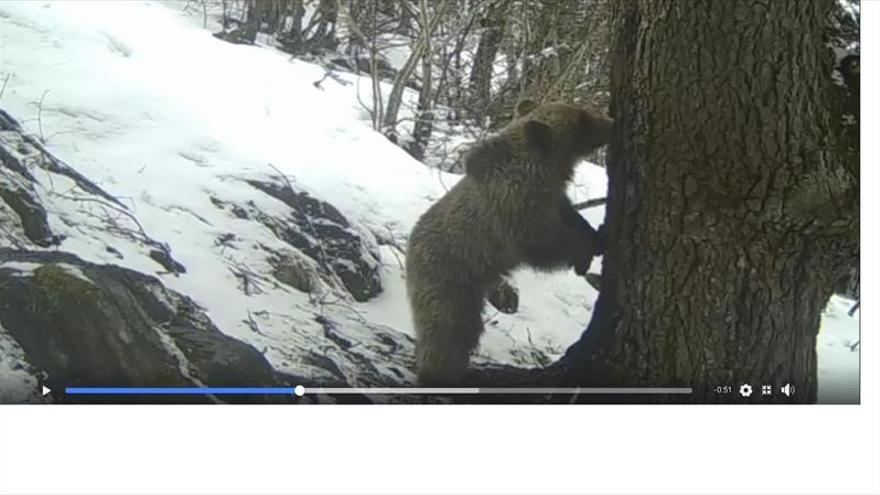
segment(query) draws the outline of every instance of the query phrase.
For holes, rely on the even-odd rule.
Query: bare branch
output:
[[[574,204],[573,206],[575,210],[581,210],[603,205],[607,203],[607,197],[603,197],[601,198],[596,198]]]
[[[8,84],[8,83],[13,76],[13,73],[8,73],[10,74],[7,74],[3,81],[2,87],[1,85],[0,88],[0,99],[2,99],[2,97]]]

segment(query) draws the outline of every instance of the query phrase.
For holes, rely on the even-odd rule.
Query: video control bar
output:
[[[347,394],[370,395],[456,395],[479,394],[502,395],[536,394],[540,395],[557,394],[579,395],[584,394],[693,394],[693,389],[689,387],[641,387],[605,388],[601,387],[581,388],[577,387],[557,388],[509,388],[497,387],[491,388],[409,387],[313,387],[295,386],[297,387],[65,387],[65,394],[70,395],[264,395],[268,394],[279,395],[328,395]]]

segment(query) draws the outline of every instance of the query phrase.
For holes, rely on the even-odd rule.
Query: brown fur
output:
[[[608,141],[611,121],[594,112],[566,104],[536,105],[528,100],[518,103],[514,120],[496,135],[474,146],[465,159],[466,176],[421,216],[411,233],[406,260],[408,292],[417,336],[416,353],[419,381],[425,384],[454,384],[462,378],[483,330],[482,312],[486,290],[498,283],[501,277],[522,264],[548,270],[574,266],[578,273],[584,274],[601,245],[596,232],[572,206],[565,192],[577,161]]]

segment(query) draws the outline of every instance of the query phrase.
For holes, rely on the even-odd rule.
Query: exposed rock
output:
[[[48,396],[42,396],[40,384],[47,378],[30,364],[24,352],[14,339],[6,331],[0,324],[0,407],[4,404],[19,404],[52,402],[52,398]]]
[[[267,226],[275,235],[317,262],[323,273],[337,276],[356,301],[363,302],[379,294],[382,290],[379,269],[379,255],[375,245],[366,241],[337,209],[328,203],[312,197],[307,192],[296,192],[286,185],[249,179],[248,184],[282,202],[291,208],[289,217],[281,219],[270,216],[250,204],[248,215]]]
[[[268,259],[273,268],[272,273],[275,278],[281,282],[298,290],[305,293],[312,293],[318,288],[317,269],[314,263],[301,258],[301,256],[293,253],[283,253],[277,252]]]
[[[248,38],[247,34],[241,29],[236,27],[228,31],[221,31],[211,34],[216,38],[231,43],[236,44],[253,45],[254,41]]]
[[[518,290],[514,287],[506,280],[503,280],[493,288],[487,295],[488,302],[499,311],[506,314],[513,314],[518,310],[519,296]]]
[[[5,204],[19,220],[16,224],[20,233],[37,246],[46,247],[57,244],[58,240],[53,234],[49,225],[45,209],[40,203],[33,188],[34,178],[28,168],[35,166],[40,154],[33,147],[26,143],[16,126],[18,122],[10,121],[0,112],[0,205]]]
[[[0,201],[6,204],[19,218],[20,225],[25,236],[36,245],[43,247],[47,247],[58,243],[59,239],[54,236],[49,226],[46,211],[36,199],[31,191],[14,183],[4,170],[0,168]]]
[[[166,249],[153,249],[148,252],[149,257],[158,263],[170,273],[178,274],[187,272],[185,266],[173,259],[170,254],[170,250]]]
[[[71,254],[58,252],[31,252],[0,249],[0,323],[22,348],[33,366],[47,373],[51,388],[61,391],[66,386],[197,386],[204,383],[213,386],[278,386],[282,381],[259,351],[220,332],[200,308],[188,298],[165,288],[158,279],[116,266],[90,264]],[[195,396],[187,398],[160,396],[139,399],[117,396],[111,401],[204,401],[212,398]],[[223,396],[222,401],[266,401],[266,397]],[[70,403],[72,395],[63,399]]]

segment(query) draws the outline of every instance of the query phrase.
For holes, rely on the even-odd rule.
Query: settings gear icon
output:
[[[753,391],[752,386],[748,384],[742,384],[739,390],[740,394],[740,395],[744,397],[748,397],[752,395]]]

